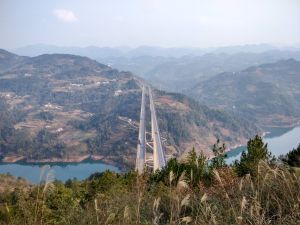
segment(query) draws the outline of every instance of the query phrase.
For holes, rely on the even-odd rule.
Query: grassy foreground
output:
[[[185,162],[169,161],[168,165],[163,171],[152,174],[147,172],[140,176],[133,172],[122,174],[107,172],[93,175],[84,181],[70,180],[65,183],[54,181],[50,169],[46,167],[40,177],[44,182],[39,185],[20,188],[16,187],[13,191],[5,191],[0,194],[0,224],[26,224],[30,225],[53,224],[89,224],[93,225],[112,224],[175,224],[218,224],[222,225],[235,224],[249,224],[265,225],[270,224],[295,225],[300,223],[300,178],[291,167],[284,165],[277,165],[268,160],[268,152],[256,163],[252,163],[249,173],[245,174],[241,173],[247,168],[247,158],[253,162],[251,144],[248,143],[248,155],[242,156],[242,163],[231,166],[227,166],[222,163],[222,155],[218,155],[217,159],[209,165],[203,156],[196,156],[193,150]],[[265,146],[256,145],[259,141],[255,143],[256,148],[254,152],[261,153],[259,148],[265,151]],[[217,151],[222,151],[222,146],[217,145],[213,148]]]

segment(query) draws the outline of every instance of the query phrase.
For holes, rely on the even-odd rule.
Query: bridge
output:
[[[166,164],[166,160],[165,155],[162,144],[157,120],[155,107],[151,88],[143,86],[142,89],[142,96],[140,116],[139,132],[138,139],[137,151],[136,164],[136,170],[140,175],[144,171],[146,164],[146,145],[153,149],[153,168],[154,172],[157,170],[161,170]],[[145,97],[148,92],[150,104],[151,122],[151,142],[147,142],[146,137],[146,126],[145,128],[146,112]]]

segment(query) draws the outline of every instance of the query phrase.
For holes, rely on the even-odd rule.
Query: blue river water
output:
[[[116,167],[99,162],[95,161],[85,161],[78,163],[54,163],[48,164],[53,174],[55,179],[59,180],[64,181],[75,178],[79,180],[84,179],[88,177],[92,174],[98,172],[102,172],[108,170],[116,172],[120,172],[120,170]],[[0,173],[8,173],[17,177],[21,177],[26,179],[34,183],[40,183],[40,176],[42,169],[46,164],[39,164],[17,163],[0,163]]]
[[[76,178],[80,180],[84,179],[88,177],[92,174],[96,172],[102,172],[108,170],[119,172],[121,171],[116,167],[99,162],[91,161],[87,161],[79,163],[55,163],[49,164],[55,178],[62,181],[65,181],[69,179]],[[300,142],[300,126],[291,129],[281,128],[271,129],[269,134],[265,136],[264,141],[268,143],[268,147],[275,156],[278,156],[284,154],[297,147]],[[41,168],[46,164],[37,164],[15,163],[0,163],[0,173],[8,173],[17,177],[21,177],[26,179],[34,183],[38,183],[40,179]],[[226,160],[228,164],[232,163],[235,160],[240,158],[242,151],[246,150],[246,147],[239,147],[227,153],[227,158]]]
[[[268,143],[268,149],[277,157],[285,154],[292,150],[292,149],[297,147],[300,143],[300,126],[295,127],[291,129],[292,128],[277,128],[269,129],[269,133],[264,137],[264,142]],[[236,159],[240,159],[242,152],[246,150],[246,146],[242,146],[232,150],[231,151],[227,153],[227,157],[226,162],[229,164],[236,160]]]

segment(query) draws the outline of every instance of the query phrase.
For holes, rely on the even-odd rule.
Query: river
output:
[[[292,149],[297,147],[300,143],[300,126],[298,126],[294,128],[276,128],[268,129],[269,131],[265,137],[264,136],[264,140],[268,145],[268,149],[277,157],[285,154],[292,150]],[[228,164],[232,163],[235,159],[240,159],[242,152],[246,150],[246,146],[242,146],[232,150],[231,151],[227,153],[227,157],[226,161]]]
[[[99,162],[91,161],[87,161],[79,163],[58,163],[50,164],[52,170],[56,179],[63,181],[74,178],[81,180],[86,178],[93,173],[98,172],[102,172],[106,170],[112,170],[110,171],[120,172],[120,170],[116,167]],[[265,136],[264,141],[268,143],[268,147],[275,156],[285,154],[294,148],[296,148],[300,142],[300,126],[291,129],[281,128],[269,129],[270,133]],[[22,177],[34,183],[38,183],[42,166],[46,164],[5,163],[0,163],[0,173],[9,173],[17,177]],[[230,164],[235,160],[240,158],[241,153],[247,148],[245,147],[239,147],[227,153],[227,157],[226,161]]]
[[[59,180],[64,181],[75,178],[81,180],[86,178],[92,174],[96,172],[102,172],[108,170],[117,172],[121,171],[116,167],[99,162],[95,161],[85,161],[78,163],[54,163],[48,164],[53,174],[55,179]],[[0,173],[8,173],[17,177],[21,177],[26,179],[33,183],[40,183],[40,175],[42,168],[47,164],[39,164],[17,163],[0,163]]]

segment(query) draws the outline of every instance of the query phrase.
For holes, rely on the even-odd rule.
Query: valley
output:
[[[244,0],[177,0],[77,1],[67,0],[35,1],[1,0],[0,9],[0,225],[264,225],[299,225],[300,217],[300,21],[300,1]]]
[[[48,54],[35,57],[21,57],[2,50],[1,58],[11,63],[3,63],[1,67],[0,80],[0,111],[1,115],[0,128],[1,133],[0,138],[2,161],[11,162],[22,160],[26,162],[77,162],[86,159],[93,159],[128,168],[132,168],[136,157],[137,135],[138,131],[131,123],[138,124],[141,96],[140,84],[145,81],[129,72],[118,71],[110,67],[85,57],[65,54]],[[194,147],[208,156],[212,156],[211,147],[219,137],[228,147],[244,143],[255,134],[262,132],[260,128],[245,120],[233,116],[221,110],[213,109],[199,103],[192,99],[181,94],[170,93],[154,89],[154,101],[157,109],[158,121],[162,136],[167,139],[165,146],[168,154],[179,157],[183,156]],[[150,124],[146,124],[148,130]]]
[[[45,45],[29,46],[13,50],[25,55],[35,55],[48,52],[75,53],[87,56],[120,70],[130,71],[158,89],[171,92],[182,93],[193,98],[201,104],[207,105],[211,108],[224,110],[233,115],[250,121],[265,130],[269,127],[292,127],[297,125],[299,121],[299,87],[297,63],[300,59],[300,52],[298,48],[280,48],[265,44],[255,45],[233,46],[203,49],[195,48],[163,48],[147,46],[143,46],[136,48],[100,48],[92,46],[84,48],[49,46]]]

